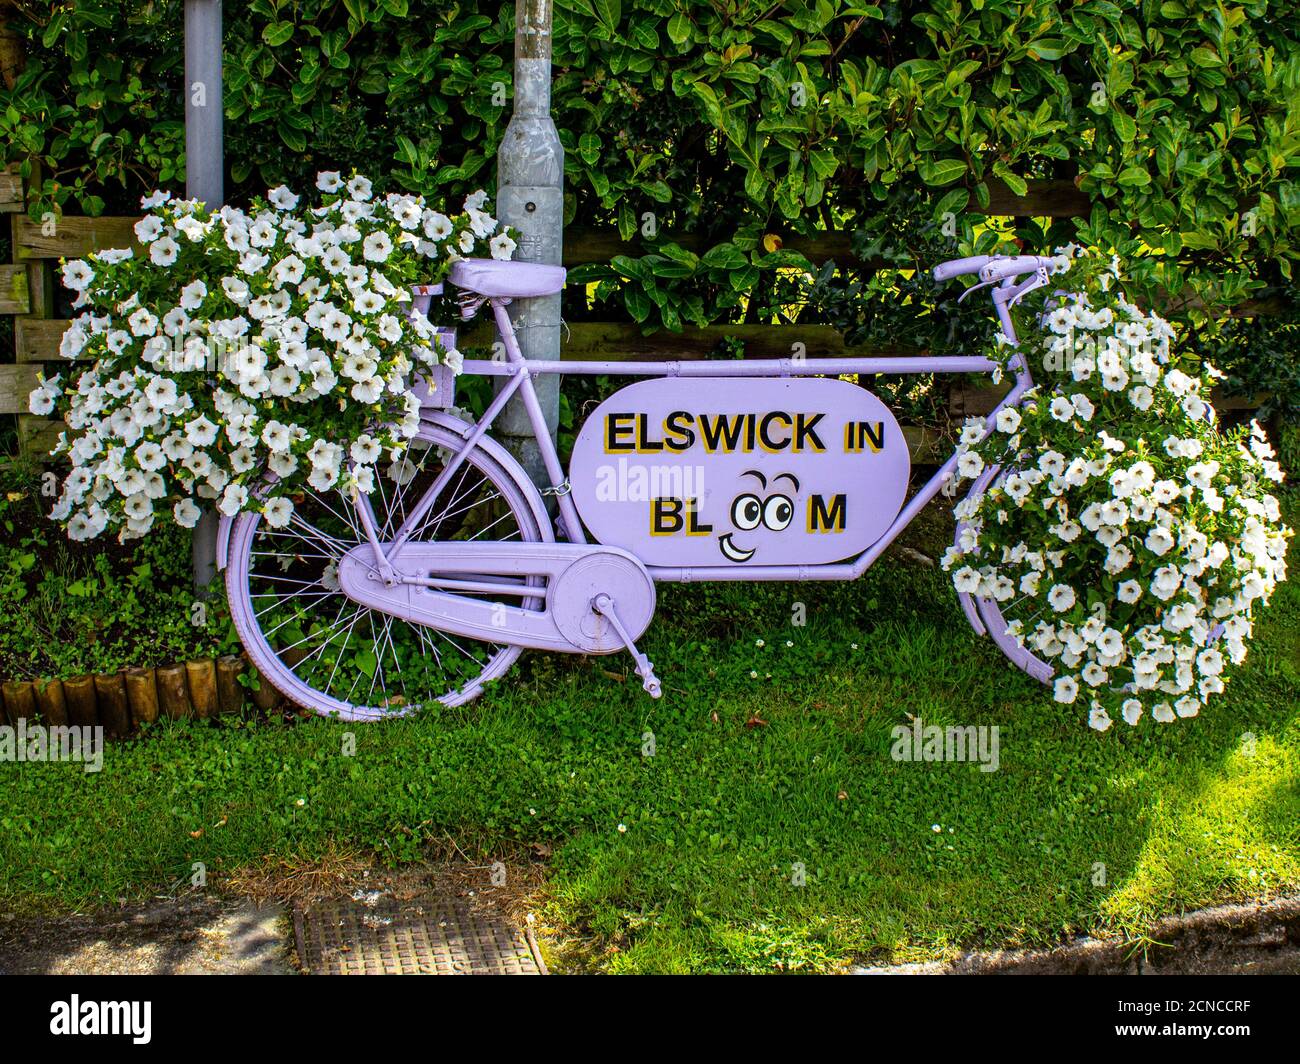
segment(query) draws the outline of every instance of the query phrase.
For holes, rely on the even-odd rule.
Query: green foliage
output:
[[[239,649],[221,595],[200,603],[192,592],[188,533],[168,521],[129,548],[75,545],[46,517],[52,498],[42,494],[42,474],[9,465],[0,476],[0,680],[60,678],[96,671],[114,672],[127,665],[155,666]]]
[[[1264,396],[1256,414],[1261,421],[1277,416],[1285,424],[1300,426],[1300,320],[1300,306],[1290,304],[1278,316],[1230,319],[1211,335],[1197,337],[1192,347],[1228,376],[1223,386],[1230,395]],[[1290,455],[1282,462],[1289,470],[1298,468]]]
[[[26,68],[12,90],[0,89],[0,130],[3,134],[5,163],[21,161],[28,177],[32,158],[42,163],[38,205],[42,211],[52,203],[96,215],[108,208],[136,209],[139,196],[155,187],[184,180],[184,151],[180,85],[183,77],[182,0],[152,0],[144,4],[107,0],[79,0],[5,13],[11,28],[25,36]]]
[[[1001,237],[981,226],[993,179],[1022,194],[1031,178],[1072,178],[1093,200],[1091,216],[1076,223],[1082,243],[1116,249],[1133,261],[1134,282],[1149,290],[1192,291],[1209,304],[1231,303],[1289,281],[1297,255],[1300,54],[1294,5],[1267,0],[1226,7],[1209,0],[1146,0],[1138,5],[998,0],[862,5],[853,0],[795,0],[775,6],[743,0],[724,6],[697,0],[558,0],[554,20],[554,112],[566,148],[567,220],[644,233],[650,254],[616,258],[576,278],[608,282],[598,293],[649,326],[734,319],[775,270],[803,262],[800,256],[763,247],[765,233],[860,227],[896,198],[927,190],[929,218],[955,217],[950,253],[990,250]],[[509,114],[513,8],[471,0],[452,6],[420,0],[234,0],[226,5],[226,121],[232,200],[283,181],[299,188],[314,169],[360,167],[418,192],[459,196],[487,178]],[[128,197],[175,178],[179,159],[180,3],[79,0],[17,25],[29,40],[29,69],[12,92],[0,94],[8,159],[40,155],[51,174],[48,195],[94,213],[115,184]],[[691,230],[706,240],[700,253],[683,250],[662,233]]]

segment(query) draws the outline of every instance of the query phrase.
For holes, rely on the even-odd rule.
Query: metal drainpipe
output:
[[[513,112],[498,154],[497,217],[521,233],[515,258],[522,261],[553,264],[562,263],[563,205],[563,149],[550,113],[552,0],[516,0],[516,19]],[[558,360],[560,352],[560,294],[540,298],[515,300],[508,310],[525,358]],[[498,423],[505,443],[539,487],[550,487],[521,398],[511,399]],[[536,389],[552,440],[556,433],[559,410],[559,375],[547,375],[536,380]]]
[[[223,159],[222,0],[184,0],[186,197],[203,201],[211,208],[219,207],[224,200]],[[218,517],[216,510],[210,506],[204,508],[192,535],[193,580],[196,592],[203,592],[216,573],[216,540]]]

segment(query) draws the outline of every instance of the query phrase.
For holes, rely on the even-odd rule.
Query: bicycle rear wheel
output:
[[[318,493],[304,488],[288,527],[272,529],[261,514],[247,513],[237,519],[231,531],[226,583],[234,625],[262,677],[293,702],[318,713],[350,720],[371,720],[409,714],[434,701],[453,707],[475,698],[486,683],[503,675],[519,656],[522,648],[451,635],[369,608],[348,598],[338,586],[337,564],[344,553],[366,540],[354,507],[338,493]],[[472,449],[421,522],[413,539],[442,541],[507,540],[534,542],[554,539],[541,498],[517,462],[491,440],[483,439]],[[370,497],[381,542],[389,540],[430,489],[447,456],[463,447],[464,440],[450,427],[425,421],[403,460],[377,470],[376,489]],[[475,593],[477,597],[519,606],[518,595]],[[525,608],[540,608],[540,598],[524,598]],[[520,580],[515,583],[533,587],[538,580]]]

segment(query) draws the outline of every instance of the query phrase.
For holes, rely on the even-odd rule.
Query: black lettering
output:
[[[607,415],[606,422],[606,434],[605,447],[606,453],[631,452],[636,448],[633,440],[623,441],[618,438],[625,435],[630,437],[634,434],[633,413],[612,413]]]
[[[846,520],[846,495],[841,493],[833,496],[829,508],[824,497],[818,494],[811,495],[808,501],[807,522],[807,531],[820,533],[829,531],[840,532],[844,531]]]
[[[685,523],[682,515],[683,505],[682,500],[673,498],[657,498],[652,500],[651,511],[651,535],[668,535],[679,532],[683,529]]]
[[[710,452],[718,451],[720,443],[724,451],[734,451],[739,444],[744,426],[743,415],[735,415],[729,418],[723,415],[714,415],[711,420],[706,414],[699,417],[699,426],[706,450]]]
[[[664,421],[665,437],[664,444],[667,449],[677,452],[688,450],[694,444],[695,436],[694,430],[690,427],[694,419],[690,413],[683,411],[674,411]]]
[[[817,451],[824,451],[825,447],[816,433],[815,428],[818,422],[825,417],[824,413],[809,415],[800,413],[796,417],[794,452],[802,452],[806,446],[806,440],[811,439],[813,448]]]
[[[641,412],[637,417],[638,453],[651,453],[663,451],[663,441],[649,440],[648,425],[648,416]]]
[[[790,415],[779,411],[767,413],[762,419],[759,428],[759,437],[763,447],[769,451],[776,452],[788,446],[790,442],[789,436],[779,440],[773,440],[770,435],[769,429],[773,421],[780,419],[788,430],[792,427],[793,420]]]

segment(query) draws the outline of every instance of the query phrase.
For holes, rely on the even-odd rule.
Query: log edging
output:
[[[277,691],[269,683],[261,682],[257,691],[247,690],[239,681],[241,674],[259,675],[245,654],[231,654],[213,658],[202,658],[155,667],[127,666],[115,672],[86,674],[67,678],[6,681],[0,685],[0,723],[16,727],[20,718],[56,726],[102,726],[108,738],[125,738],[139,733],[141,724],[151,724],[160,719],[215,719],[240,715],[250,708],[267,713],[281,700]]]

